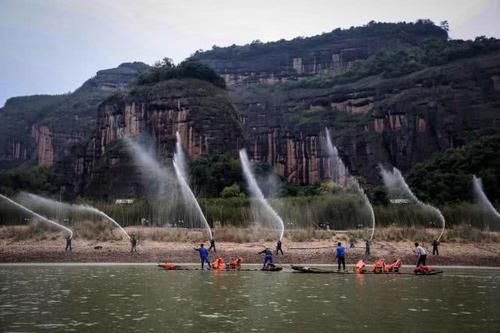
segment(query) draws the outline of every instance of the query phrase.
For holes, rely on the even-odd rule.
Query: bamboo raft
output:
[[[210,269],[213,271],[228,271],[226,272],[235,271],[233,272],[242,271],[246,272],[253,271],[276,272],[282,271],[284,269],[281,267],[277,266],[271,269],[255,268],[246,268],[234,269],[230,268],[220,269]],[[158,268],[159,266],[165,270],[182,271],[202,271],[202,269],[200,268],[190,267],[177,265],[170,267],[166,267],[165,264],[158,264]]]
[[[345,271],[327,270],[313,267],[303,266],[292,265],[291,268],[296,273],[301,273],[324,274],[361,274],[384,275],[435,275],[443,273],[443,271],[435,270],[424,274],[420,274],[412,272],[371,272],[357,273],[353,271]]]
[[[291,265],[292,271],[293,273],[326,274],[360,274],[353,271],[345,271],[329,270],[320,268],[305,266]],[[424,274],[412,272],[367,272],[361,273],[364,275],[420,275],[424,276],[441,274],[444,272],[440,270],[435,270]],[[229,272],[233,271],[254,272],[260,271],[269,272],[278,272],[283,270],[283,267],[277,266],[271,269],[255,268],[246,268],[234,269],[230,268],[220,269],[212,269],[212,271],[224,271]],[[165,270],[182,271],[202,271],[202,269],[200,268],[184,266],[172,264],[164,264],[162,263],[157,265]]]

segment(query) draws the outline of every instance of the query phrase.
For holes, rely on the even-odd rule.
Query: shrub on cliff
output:
[[[412,170],[408,177],[408,182],[415,193],[420,199],[440,204],[444,203],[457,202],[472,199],[472,175],[474,174],[482,178],[486,193],[491,201],[500,200],[500,135],[494,135],[481,138],[461,148],[451,149],[444,153],[425,163],[419,164]]]
[[[158,63],[153,67],[139,76],[136,82],[139,85],[154,84],[163,81],[174,79],[193,78],[209,82],[219,87],[224,88],[226,87],[224,79],[208,66],[204,64],[194,61],[186,60],[175,66],[170,59],[166,58],[164,60]]]
[[[62,184],[62,180],[57,176],[48,170],[41,167],[32,167],[30,168],[21,168],[0,172],[0,193],[13,194],[16,192],[21,190],[35,192],[40,192],[48,194],[59,193],[60,187]]]

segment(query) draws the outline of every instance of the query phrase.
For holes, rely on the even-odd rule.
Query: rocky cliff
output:
[[[54,96],[34,96],[20,97],[9,99],[0,113],[0,168],[9,168],[29,164],[36,164],[43,167],[50,168],[57,167],[57,164],[70,155],[70,151],[73,146],[86,141],[95,127],[98,105],[114,92],[122,90],[143,71],[149,67],[142,63],[125,63],[116,68],[99,71],[96,76],[86,81],[81,87],[71,94]]]
[[[332,173],[324,149],[324,128],[329,127],[343,160],[352,173],[365,178],[373,184],[379,181],[377,163],[392,164],[405,171],[436,153],[459,146],[476,137],[485,129],[498,130],[500,115],[499,93],[500,43],[496,40],[468,42],[446,40],[446,32],[430,23],[418,24],[375,24],[306,39],[219,49],[197,54],[193,58],[204,61],[226,77],[234,101],[242,115],[247,149],[254,160],[272,165],[280,176],[291,182],[309,184],[329,177]],[[331,55],[340,55],[343,72],[336,71]],[[318,62],[318,49],[328,55],[323,62]],[[353,57],[344,57],[342,50],[348,50]],[[273,80],[277,74],[281,80]],[[297,43],[305,48],[296,48]]]
[[[243,146],[243,137],[239,116],[226,91],[207,82],[194,79],[173,79],[152,85],[136,86],[126,93],[113,96],[100,105],[95,134],[88,145],[86,151],[81,151],[79,156],[74,160],[73,167],[78,179],[84,179],[84,184],[75,184],[77,192],[84,192],[97,197],[106,197],[135,196],[144,192],[139,181],[138,170],[132,161],[121,140],[124,136],[136,139],[145,135],[151,138],[151,144],[159,154],[158,158],[164,162],[172,157],[176,141],[176,132],[180,133],[185,152],[192,159],[197,159],[200,155],[208,153],[237,155],[237,151]]]
[[[357,60],[365,59],[382,48],[393,47],[400,45],[417,45],[426,39],[432,38],[447,39],[447,33],[438,27],[425,21],[420,21],[414,24],[371,23],[364,27],[358,27],[344,30],[336,29],[331,32],[307,38],[299,37],[290,41],[282,40],[265,44],[257,41],[244,46],[233,46],[224,48],[216,47],[209,51],[195,53],[190,59],[202,62],[210,66],[225,78],[227,84],[231,86],[250,85],[258,83],[274,83],[321,75],[328,75],[333,76],[342,74],[349,70]]]

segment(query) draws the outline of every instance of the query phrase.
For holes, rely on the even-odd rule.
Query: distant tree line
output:
[[[289,41],[284,39],[272,42],[264,43],[259,40],[255,40],[248,44],[240,46],[234,45],[227,47],[219,47],[214,45],[210,51],[199,50],[190,58],[194,60],[203,59],[214,59],[225,60],[233,58],[238,58],[253,57],[265,54],[283,53],[297,51],[301,52],[304,49],[313,48],[324,44],[331,43],[345,39],[376,36],[398,36],[403,38],[407,42],[411,44],[417,43],[414,36],[431,36],[446,40],[448,37],[447,28],[447,24],[439,26],[435,25],[431,20],[425,19],[421,19],[414,22],[410,22],[388,23],[371,21],[367,25],[358,27],[351,27],[348,29],[342,29],[338,28],[326,33],[311,37],[298,37]]]
[[[481,36],[472,41],[454,40],[448,40],[432,38],[417,46],[411,45],[399,45],[392,48],[381,49],[367,59],[355,61],[350,69],[345,73],[335,77],[327,76],[304,79],[287,84],[288,89],[299,88],[321,88],[330,87],[337,84],[344,84],[354,82],[367,77],[376,75],[380,75],[385,78],[399,77],[433,66],[443,65],[451,62],[457,60],[495,52],[500,50],[500,40],[493,38],[488,38]]]
[[[483,137],[461,148],[451,149],[424,163],[416,165],[407,178],[409,184],[419,198],[425,201],[430,201],[437,204],[451,203],[463,201],[468,201],[472,199],[472,174],[482,178],[486,194],[492,202],[500,199],[500,134],[489,136]]]

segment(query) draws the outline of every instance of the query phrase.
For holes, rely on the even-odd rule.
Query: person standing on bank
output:
[[[345,256],[345,249],[341,244],[341,242],[338,242],[336,250],[336,255],[338,266],[338,270],[336,271],[340,271],[341,267],[341,265],[343,266],[343,270],[346,271]]]
[[[72,235],[71,237],[70,235],[66,237],[66,244],[65,251],[66,253],[69,249],[69,252],[72,252]]]
[[[137,252],[136,245],[137,247],[137,240],[135,236],[135,234],[131,234],[130,242],[131,244],[131,248],[130,253]]]
[[[425,266],[426,264],[427,250],[426,252],[425,248],[418,244],[420,243],[416,242],[415,245],[416,249],[416,253],[418,258],[416,266],[417,267],[421,266],[419,265]]]
[[[213,248],[213,252],[216,253],[215,239],[212,236],[212,239],[210,241],[210,246],[208,250],[210,252]]]
[[[433,240],[432,245],[432,254],[434,255],[438,255],[439,257],[439,251],[438,247],[439,245],[439,241],[437,240]]]
[[[370,244],[369,240],[366,240],[365,243],[365,256],[369,256],[370,254]]]
[[[284,254],[282,248],[282,244],[281,240],[278,240],[276,247],[276,254],[277,256],[280,251],[281,253],[282,256]]]

